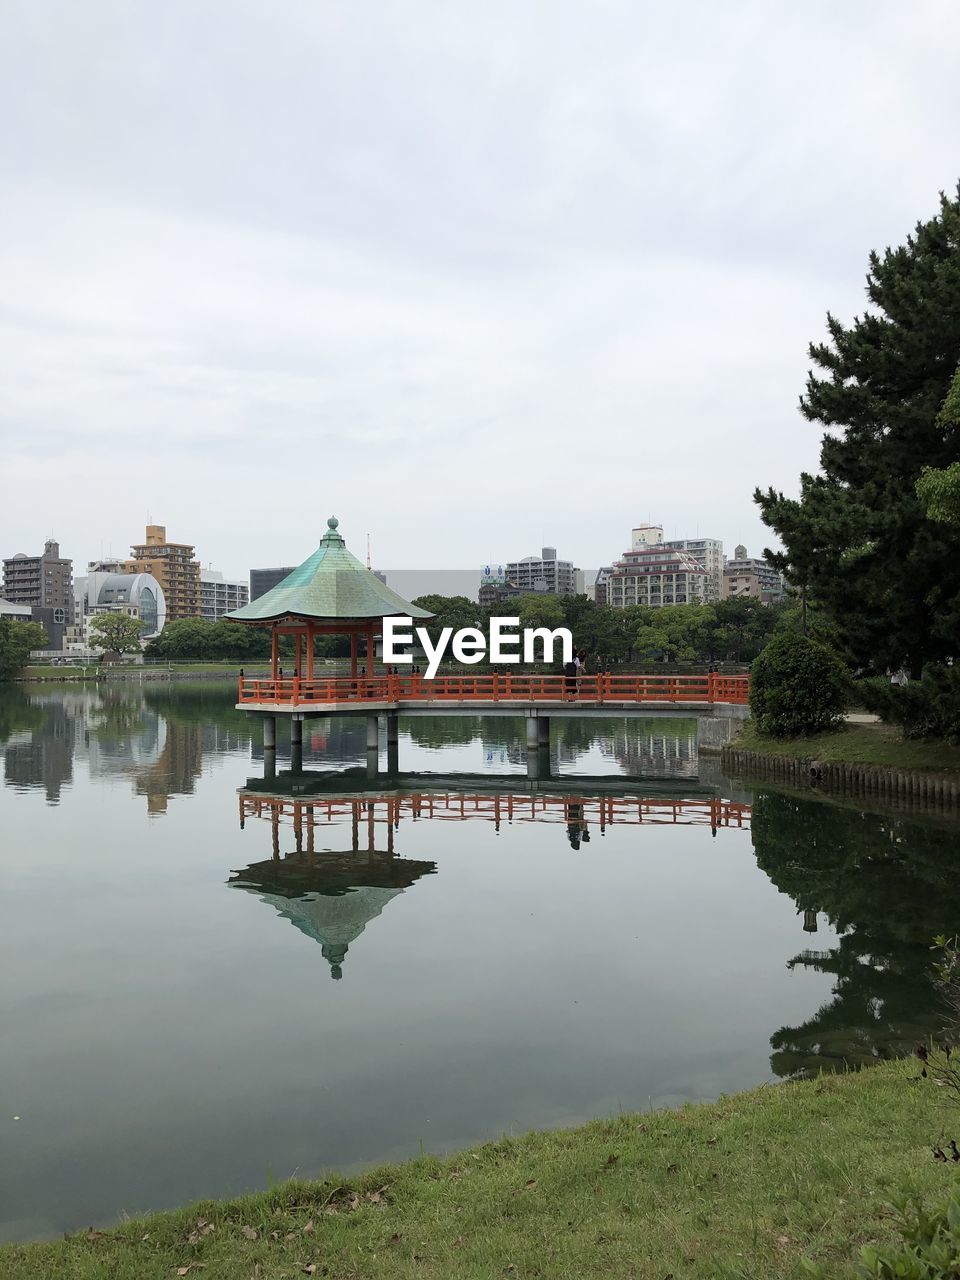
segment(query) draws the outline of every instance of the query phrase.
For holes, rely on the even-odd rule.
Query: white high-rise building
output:
[[[686,552],[701,565],[706,575],[704,587],[704,601],[708,603],[719,601],[723,595],[723,579],[725,562],[722,541],[708,538],[678,539],[666,541],[663,545],[668,548]]]
[[[226,614],[249,603],[250,591],[248,583],[226,581],[222,573],[209,567],[200,571],[200,614],[203,619],[216,622]]]

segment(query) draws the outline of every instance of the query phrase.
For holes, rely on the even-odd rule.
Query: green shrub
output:
[[[794,633],[784,633],[773,639],[752,663],[750,701],[751,711],[761,732],[780,737],[808,735],[828,729],[842,717],[845,708],[848,677],[845,669],[834,653],[818,642]]]
[[[882,1248],[867,1246],[861,1250],[861,1262],[854,1273],[865,1280],[956,1280],[960,1275],[960,1191],[955,1191],[943,1202],[928,1211],[917,1194],[907,1195],[891,1206],[897,1217],[903,1243]],[[808,1274],[821,1280],[834,1280],[835,1271],[828,1272],[818,1265],[807,1261],[804,1265]]]
[[[858,699],[864,706],[887,722],[901,726],[907,738],[934,738],[956,743],[960,742],[960,666],[932,666],[925,670],[922,680],[899,686],[891,685],[887,679],[879,678],[857,682]]]

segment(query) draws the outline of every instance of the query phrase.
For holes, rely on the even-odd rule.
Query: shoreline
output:
[[[186,1274],[213,1280],[252,1274],[270,1280],[302,1274],[348,1277],[633,1276],[707,1277],[761,1275],[772,1280],[800,1275],[804,1256],[845,1273],[861,1245],[895,1237],[884,1203],[908,1181],[932,1197],[954,1185],[953,1168],[934,1161],[930,1149],[953,1124],[953,1113],[914,1060],[898,1060],[855,1072],[795,1082],[778,1082],[673,1110],[625,1114],[564,1129],[505,1138],[443,1158],[425,1156],[351,1177],[291,1182],[241,1197],[206,1201],[45,1242],[0,1246],[0,1275],[13,1280],[58,1273],[80,1280],[109,1276],[143,1280]]]
[[[847,723],[843,728],[806,739],[776,739],[763,737],[748,720],[734,739],[720,750],[720,764],[726,775],[750,779],[770,779],[799,789],[836,795],[872,796],[904,807],[953,812],[960,808],[960,749],[945,743],[903,741],[894,729],[884,724]]]

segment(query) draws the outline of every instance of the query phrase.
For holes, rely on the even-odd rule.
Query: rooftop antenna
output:
[[[368,532],[366,536],[367,540],[367,545],[366,566],[368,570],[372,568],[371,561],[370,538],[370,533]]]

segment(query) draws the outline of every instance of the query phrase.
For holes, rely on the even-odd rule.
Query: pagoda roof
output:
[[[422,619],[432,618],[433,614],[407,601],[389,587],[347,549],[335,516],[328,520],[328,529],[315,552],[276,586],[256,600],[225,615],[226,620],[253,623],[268,623],[287,617],[304,618],[328,622],[369,621],[390,616],[406,616]]]

